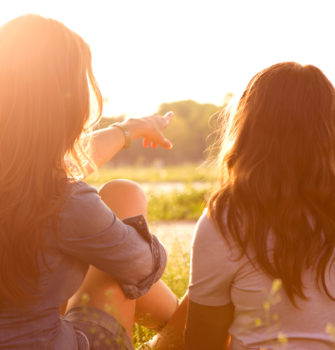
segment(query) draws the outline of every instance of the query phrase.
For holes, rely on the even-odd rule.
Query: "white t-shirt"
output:
[[[214,224],[208,217],[206,210],[199,220],[196,227],[192,245],[190,282],[189,287],[189,297],[192,302],[208,306],[222,306],[232,302],[234,306],[234,315],[233,322],[229,330],[232,337],[231,350],[259,349],[274,350],[331,350],[335,348],[335,302],[328,298],[321,287],[321,292],[315,285],[315,276],[310,269],[303,274],[304,291],[309,300],[296,299],[299,309],[294,307],[289,300],[279,281],[274,281],[262,272],[257,266],[253,266],[245,256],[239,259],[239,249],[233,241],[228,245],[226,241]],[[326,282],[330,292],[335,296],[335,264],[328,269]]]

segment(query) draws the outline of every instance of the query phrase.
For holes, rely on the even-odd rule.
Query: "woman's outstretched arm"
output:
[[[117,124],[125,128],[129,131],[131,140],[132,139],[143,137],[143,147],[149,147],[150,145],[154,148],[158,145],[165,148],[170,149],[172,146],[171,142],[164,136],[163,131],[168,125],[172,119],[173,113],[169,112],[163,116],[157,115],[153,115],[148,117],[138,118],[131,118]],[[127,141],[124,133],[120,127],[109,127],[95,131],[91,134],[92,138],[92,159],[99,168],[108,161],[122,149]],[[93,169],[88,169],[88,173],[92,172]]]

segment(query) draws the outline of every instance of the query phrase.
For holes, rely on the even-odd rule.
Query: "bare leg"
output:
[[[78,291],[70,299],[67,306],[67,310],[76,307],[86,305],[95,307],[110,314],[120,322],[126,330],[129,336],[132,337],[132,330],[134,319],[136,301],[134,300],[127,299],[124,294],[118,283],[105,273],[92,266],[91,265],[82,284]]]
[[[90,297],[85,301],[86,305],[96,307],[109,313],[115,317],[125,328],[130,337],[132,336],[132,328],[135,321],[135,311],[137,316],[137,320],[142,321],[145,326],[153,328],[158,328],[168,320],[176,310],[177,305],[177,301],[176,297],[163,282],[159,281],[152,287],[148,293],[137,300],[131,300],[126,298],[122,290],[116,281],[109,275],[91,266],[80,288],[69,301],[67,310],[77,306],[82,306],[83,300],[83,295]],[[104,185],[99,191],[100,195],[104,201],[114,212],[120,219],[141,214],[146,216],[147,206],[147,202],[143,191],[136,183],[125,180],[114,180]]]
[[[162,281],[159,281],[154,284],[148,293],[136,300],[135,320],[140,324],[145,326],[148,328],[156,329],[164,325],[175,311],[178,303],[178,299],[173,293]],[[100,194],[105,203],[115,212],[118,217],[122,219],[131,216],[141,214],[146,217],[147,211],[147,204],[145,195],[138,185],[132,182],[123,180],[116,180],[106,184],[100,189]],[[136,197],[136,203],[134,199],[133,191],[140,192]],[[129,187],[133,188],[129,192]],[[122,201],[118,200],[122,197]]]
[[[166,323],[170,318],[176,310],[178,306],[178,299],[170,289],[166,285],[163,281],[159,280],[158,282],[153,285],[149,292],[136,300],[135,321],[140,324],[148,328],[154,329],[158,331],[165,326]]]
[[[114,180],[105,184],[99,189],[99,193],[102,199],[109,208],[121,219],[141,214],[146,217],[147,213],[147,202],[146,197],[141,187],[136,183],[132,181],[126,180]]]

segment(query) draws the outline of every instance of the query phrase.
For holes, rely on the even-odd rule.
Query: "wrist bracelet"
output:
[[[127,127],[118,123],[114,123],[109,126],[111,127],[115,127],[121,129],[125,137],[125,143],[123,148],[125,149],[129,147],[131,143],[131,137],[130,132]]]

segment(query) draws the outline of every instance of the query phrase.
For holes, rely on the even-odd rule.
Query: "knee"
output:
[[[146,215],[147,205],[147,201],[146,196],[143,190],[140,185],[133,181],[122,179],[116,179],[118,180],[113,180],[103,185],[99,190],[99,194],[104,202],[114,211],[118,214],[119,208],[125,208],[129,212],[124,215],[131,216],[141,214]],[[123,213],[118,215],[120,217],[124,216]]]
[[[146,201],[146,197],[144,192],[140,185],[133,181],[124,179],[116,179],[106,183],[99,189],[99,193],[102,198],[115,197],[116,194],[121,194],[125,197],[138,198]]]

